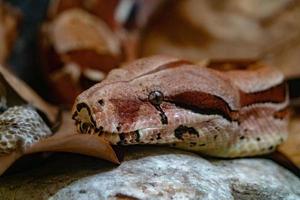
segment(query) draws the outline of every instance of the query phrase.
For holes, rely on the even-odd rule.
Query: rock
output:
[[[52,156],[42,165],[32,167],[21,172],[12,174],[7,174],[0,179],[0,199],[34,199],[67,200],[122,199],[241,199],[300,199],[300,180],[290,172],[279,166],[270,160],[259,158],[247,158],[231,160],[207,160],[195,154],[168,148],[142,147],[132,147],[127,150],[125,160],[119,167],[104,161],[86,157],[68,154]]]

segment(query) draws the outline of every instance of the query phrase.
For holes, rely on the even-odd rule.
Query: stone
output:
[[[0,199],[25,199],[74,200],[125,199],[218,199],[275,199],[300,199],[300,179],[290,172],[270,160],[259,158],[246,158],[229,160],[205,159],[196,154],[162,147],[136,147],[126,148],[125,160],[119,167],[104,161],[87,157],[71,155],[72,154],[55,155],[47,159],[42,165],[34,166],[17,173],[11,172],[0,178]]]

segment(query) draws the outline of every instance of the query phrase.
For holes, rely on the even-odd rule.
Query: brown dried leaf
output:
[[[116,163],[120,162],[113,148],[108,141],[103,138],[96,135],[85,135],[76,133],[75,126],[70,113],[63,113],[61,120],[57,118],[59,110],[58,108],[49,104],[42,99],[30,88],[23,82],[15,77],[6,69],[0,66],[0,87],[1,95],[7,96],[8,106],[31,104],[43,113],[53,125],[57,122],[61,124],[58,130],[52,135],[44,139],[41,139],[25,149],[20,149],[10,154],[0,157],[0,176],[8,168],[19,158],[24,155],[39,152],[52,151],[69,152],[83,154],[105,159]]]
[[[32,105],[41,111],[45,114],[52,125],[55,124],[58,116],[59,110],[57,107],[51,105],[46,102],[40,97],[29,87],[21,80],[17,78],[5,68],[2,66],[0,66],[0,80],[2,84],[3,84],[6,91],[7,97],[8,106],[26,104],[30,104]]]
[[[95,15],[91,14],[85,10],[79,8],[78,5],[69,5],[67,0],[66,3],[69,7],[65,11],[55,16],[55,18],[43,25],[41,35],[41,54],[43,58],[43,70],[48,81],[49,87],[54,98],[49,100],[53,102],[58,103],[70,108],[73,103],[76,96],[85,89],[96,81],[102,81],[101,77],[97,77],[95,81],[95,76],[86,76],[86,71],[93,70],[105,75],[112,69],[118,66],[122,59],[123,53],[119,36],[114,32],[110,28],[106,23]],[[78,69],[73,70],[69,70],[69,68],[74,66]],[[64,1],[56,1],[61,3]]]
[[[299,20],[300,1],[265,1],[261,0],[247,1],[232,0],[221,2],[216,1],[194,0],[188,0],[177,2],[169,1],[168,5],[158,13],[144,32],[143,45],[143,55],[162,54],[172,55],[197,61],[206,58],[252,58],[257,59],[274,50],[278,52],[272,59],[280,65],[285,66],[286,64],[296,66],[299,59],[295,45],[295,53],[292,53],[293,47],[293,43],[292,39],[299,38],[300,26]],[[286,52],[285,44],[291,42],[291,51]],[[282,53],[282,58],[278,57]],[[278,68],[285,68],[280,66]]]
[[[120,42],[118,38],[102,20],[80,9],[72,9],[63,13],[57,17],[49,28],[49,34],[54,47],[57,53],[61,55],[65,63],[74,62],[78,64],[82,67],[93,68],[107,72],[113,68],[118,64],[121,55]]]
[[[26,150],[25,154],[29,154],[39,152],[51,151],[66,152],[77,153],[96,157],[111,161],[111,162],[118,163],[120,162],[114,150],[107,140],[97,135],[81,134],[76,133],[76,127],[74,126],[74,122],[71,118],[71,115],[68,111],[63,114],[62,124],[58,131],[52,136],[48,138],[44,139],[33,145],[27,150]]]
[[[17,160],[22,156],[21,152],[14,152],[10,154],[5,156],[1,156],[0,159],[0,176]]]
[[[118,5],[119,1],[120,0],[112,0],[108,1],[104,0],[52,0],[49,7],[48,12],[48,18],[53,19],[58,15],[63,12],[70,9],[75,8],[80,8],[85,10],[99,17],[105,21],[110,27],[114,29],[117,25],[117,23],[115,19],[115,10]]]
[[[17,151],[5,156],[0,157],[0,176],[18,159],[24,155],[29,154],[40,152],[65,152],[76,153],[95,157],[100,158],[119,164],[122,157],[116,154],[116,152],[113,148],[108,141],[103,138],[96,135],[80,134],[76,133],[74,123],[69,112],[64,112],[62,119],[62,124],[58,131],[53,135],[47,138],[41,140],[33,144],[23,152],[21,151]]]

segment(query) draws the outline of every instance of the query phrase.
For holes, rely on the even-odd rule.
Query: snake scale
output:
[[[287,138],[288,114],[287,108],[289,101],[287,88],[283,76],[279,71],[260,62],[216,61],[208,61],[196,64],[173,57],[163,56],[154,56],[140,59],[128,64],[121,68],[112,70],[104,81],[95,85],[78,96],[73,108],[73,118],[80,134],[96,134],[108,140],[111,144],[118,145],[152,144],[167,145],[218,157],[238,157],[260,155],[269,153],[275,150],[277,146]]]

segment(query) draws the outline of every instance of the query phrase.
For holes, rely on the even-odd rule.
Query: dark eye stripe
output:
[[[281,103],[285,101],[286,99],[286,83],[282,83],[278,85],[266,90],[252,93],[248,93],[240,92],[240,99],[241,105],[242,107],[247,106],[258,103],[264,103],[268,102],[275,103]]]
[[[192,91],[186,92],[181,93],[171,96],[165,97],[165,101],[172,103],[179,107],[190,110],[196,113],[205,114],[209,115],[216,114],[223,116],[226,120],[232,121],[237,120],[237,112],[231,109],[227,102],[223,99],[217,96],[202,92],[196,91]],[[240,100],[242,107],[251,105],[253,104],[269,102],[272,103],[283,103],[286,99],[286,87],[285,83],[281,84],[267,90],[262,91],[253,93],[241,93]]]
[[[233,120],[232,111],[228,104],[227,105],[226,101],[221,98],[207,93],[197,91],[193,91],[191,92],[185,92],[172,96],[166,97],[166,101],[170,102],[181,108],[188,109],[196,113],[206,114],[208,115],[213,114],[217,114],[222,116],[226,119],[230,121],[232,121]]]

